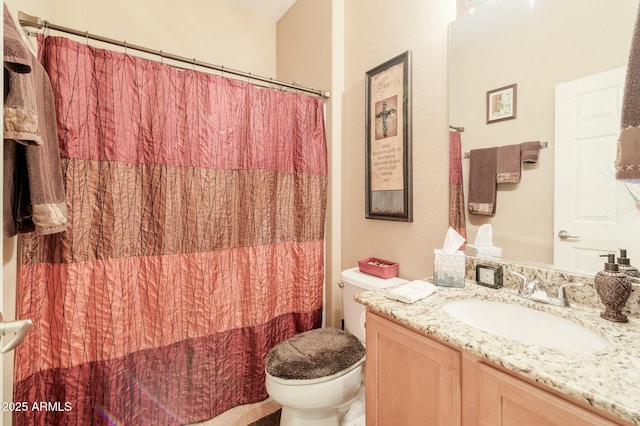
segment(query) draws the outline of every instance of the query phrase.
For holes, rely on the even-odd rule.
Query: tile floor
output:
[[[281,408],[280,405],[268,398],[266,400],[252,404],[242,405],[229,410],[218,416],[210,420],[204,422],[188,425],[191,426],[245,426]]]

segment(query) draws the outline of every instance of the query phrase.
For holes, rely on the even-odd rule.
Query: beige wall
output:
[[[479,225],[492,223],[495,244],[503,248],[503,257],[552,264],[553,259],[554,101],[554,88],[556,84],[624,66],[628,58],[631,32],[636,13],[637,0],[621,0],[611,4],[595,0],[537,0],[532,11],[528,1],[521,1],[530,11],[519,21],[506,20],[498,21],[492,31],[454,48],[450,68],[450,121],[452,125],[466,127],[462,137],[463,152],[478,148],[513,144],[529,140],[549,141],[549,148],[541,150],[538,164],[524,166],[520,184],[499,184],[495,218],[467,215],[469,240],[473,241]],[[486,91],[518,83],[516,119],[486,125]],[[468,175],[469,159],[464,159],[463,166],[465,196],[468,195]],[[462,19],[475,19],[484,16],[485,6],[479,6],[475,16]],[[462,20],[452,26],[458,34],[461,30]]]
[[[345,85],[343,101],[342,159],[342,268],[357,266],[356,260],[371,256],[399,262],[401,276],[411,279],[423,278],[433,274],[433,249],[441,247],[448,225],[448,172],[447,51],[447,24],[455,17],[455,2],[450,0],[402,0],[390,2],[383,0],[345,0]],[[407,50],[412,50],[413,96],[413,223],[365,219],[365,133],[364,128],[365,106],[365,72]]]
[[[119,0],[101,1],[61,0],[6,0],[7,5],[17,20],[19,10],[46,19],[56,24],[167,52],[213,64],[275,78],[276,62],[276,24],[270,20],[228,5],[220,1],[192,0],[188,4],[177,2],[144,0],[136,1]]]
[[[447,25],[455,14],[455,3],[447,0],[425,2],[417,0],[395,2],[391,8],[383,1],[360,0],[299,0],[278,23],[278,78],[285,81],[298,81],[301,85],[331,90],[331,97],[327,102],[328,153],[330,158],[327,227],[327,285],[326,324],[339,327],[342,318],[341,292],[336,286],[342,270],[356,266],[357,259],[372,256],[399,261],[401,275],[407,278],[422,278],[432,274],[433,249],[440,246],[448,225],[448,170],[447,95]],[[365,181],[364,96],[366,71],[407,50],[413,50],[413,119],[414,223],[404,223],[365,219],[364,194]]]

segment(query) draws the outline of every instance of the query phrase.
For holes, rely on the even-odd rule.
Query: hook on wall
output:
[[[43,33],[45,37],[48,37],[50,33],[50,31],[49,22],[46,20],[44,20],[42,26],[43,24],[44,29]]]

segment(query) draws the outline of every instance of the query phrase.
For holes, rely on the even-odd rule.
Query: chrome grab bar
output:
[[[4,354],[12,350],[24,339],[32,324],[32,320],[30,319],[10,321],[2,321],[2,315],[0,312],[0,337],[10,334],[15,334],[15,336],[8,341],[0,350],[0,353]]]

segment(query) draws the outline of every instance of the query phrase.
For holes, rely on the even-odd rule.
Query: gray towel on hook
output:
[[[8,67],[5,61],[5,73],[9,78],[5,80],[3,188],[3,232],[5,238],[21,233],[35,232],[39,234],[50,234],[65,231],[67,224],[66,200],[57,135],[55,108],[50,80],[44,68],[26,46],[5,3],[4,8],[4,32],[5,52],[10,52],[11,62]],[[17,69],[24,72],[14,72],[16,63],[23,65]],[[19,43],[23,43],[23,49],[16,47]],[[30,72],[25,72],[29,66]]]
[[[42,139],[38,125],[38,116],[36,102],[36,90],[32,70],[32,55],[28,48],[25,44],[5,3],[4,10],[4,75],[5,86],[3,118],[4,124],[4,139],[12,139],[26,145],[42,145]]]

